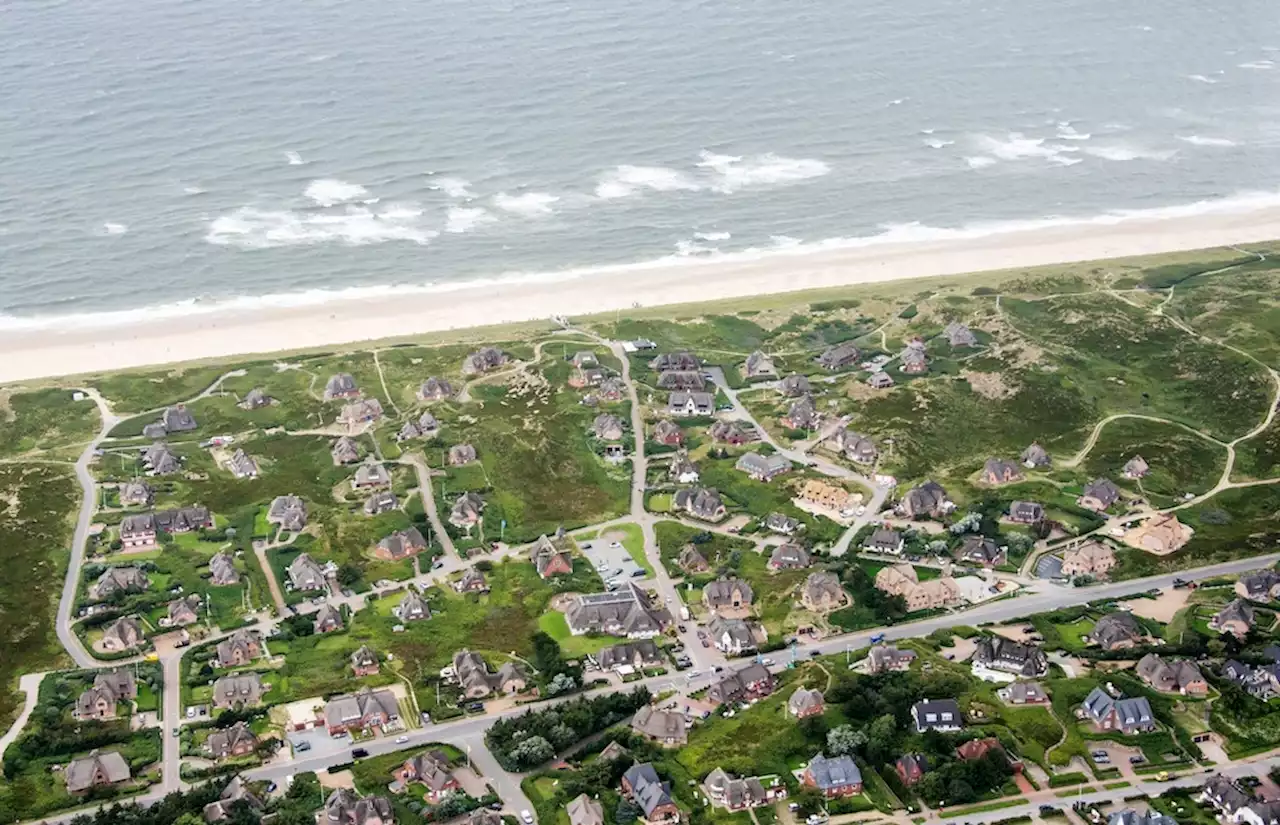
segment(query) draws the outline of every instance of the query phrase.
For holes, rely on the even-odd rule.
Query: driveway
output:
[[[601,538],[588,540],[579,544],[581,550],[593,566],[606,581],[616,575],[619,584],[632,580],[639,581],[647,576],[645,570],[635,563],[617,538],[609,538],[609,532],[607,529]],[[633,575],[638,571],[639,575]]]
[[[303,731],[292,731],[287,733],[286,737],[293,750],[295,757],[328,757],[346,753],[347,757],[353,745],[349,736],[337,737],[331,737],[322,727]],[[305,751],[298,751],[299,743],[310,743],[310,749]]]

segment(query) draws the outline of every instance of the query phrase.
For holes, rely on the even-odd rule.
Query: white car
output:
[[[406,735],[401,735],[395,739],[395,743],[399,744],[403,744],[409,742],[409,737]]]
[[[535,821],[533,816],[529,810],[522,810],[520,814],[521,820],[527,825],[534,825]]]

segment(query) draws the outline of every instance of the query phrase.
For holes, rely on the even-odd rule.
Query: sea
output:
[[[442,303],[459,283],[574,276],[600,269],[620,279],[642,277],[645,264],[1002,232],[1037,225],[1256,208],[1280,203],[1280,1],[1189,3],[1184,0],[410,0],[0,0],[0,328],[129,322],[216,308],[339,301],[353,295],[438,291]]]

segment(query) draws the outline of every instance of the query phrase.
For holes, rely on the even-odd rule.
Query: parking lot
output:
[[[636,564],[619,541],[620,537],[611,537],[607,531],[604,537],[583,542],[579,546],[586,557],[606,582],[615,576],[619,585],[629,581],[642,581],[646,575],[645,570]]]

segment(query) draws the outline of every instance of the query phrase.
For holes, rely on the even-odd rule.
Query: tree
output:
[[[894,755],[897,744],[897,727],[896,718],[891,714],[884,714],[874,720],[867,729],[866,740],[866,753],[868,760],[875,764],[883,763]]]
[[[851,725],[845,724],[832,729],[828,733],[826,739],[828,752],[837,755],[848,755],[867,744],[867,736],[863,731],[856,729]]]
[[[971,785],[966,781],[959,779],[955,779],[947,784],[948,802],[953,805],[970,802],[976,799],[976,795]]]
[[[554,678],[547,684],[547,692],[549,696],[553,696],[573,690],[577,687],[577,682],[575,678],[567,673],[562,672],[556,674]]]
[[[344,587],[352,587],[359,581],[362,575],[360,568],[350,563],[341,565],[338,570],[336,576],[338,582]]]
[[[637,820],[640,814],[640,809],[626,799],[622,799],[619,803],[616,810],[614,819],[617,825],[629,825]]]
[[[554,757],[555,751],[551,743],[545,738],[541,736],[531,736],[516,744],[510,751],[508,755],[512,762],[516,765],[518,770],[529,769],[549,760]]]

